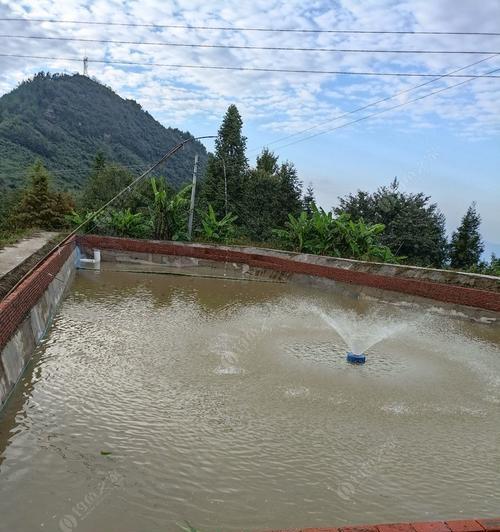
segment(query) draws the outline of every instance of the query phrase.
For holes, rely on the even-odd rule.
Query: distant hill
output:
[[[55,178],[56,183],[64,189],[79,189],[83,183],[97,151],[103,151],[107,159],[128,167],[136,174],[157,160],[170,148],[185,138],[191,137],[190,133],[171,128],[165,128],[135,101],[123,99],[111,89],[87,77],[80,75],[54,75],[39,73],[31,79],[22,83],[14,90],[0,98],[0,182],[11,188],[22,185],[26,169],[38,157],[42,159]],[[199,153],[201,173],[206,163],[207,153],[203,145],[197,141],[188,144],[183,150],[174,156],[160,173],[167,176],[172,184],[177,185],[190,181],[195,153]]]

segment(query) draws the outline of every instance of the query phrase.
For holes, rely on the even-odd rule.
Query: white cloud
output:
[[[90,73],[124,97],[133,98],[164,124],[186,129],[193,121],[215,131],[228,104],[236,102],[248,124],[268,138],[284,136],[321,124],[304,135],[320,132],[357,118],[359,113],[337,121],[339,115],[427,81],[422,79],[325,76],[286,73],[240,72],[152,67],[138,68],[90,62]],[[275,27],[295,27],[315,29],[498,31],[500,4],[497,0],[442,0],[435,2],[424,0],[310,0],[269,0],[209,2],[205,0],[64,0],[0,0],[0,17],[19,16],[57,19],[214,26]],[[210,49],[55,41],[0,39],[0,53],[82,58],[87,54],[91,60],[133,61],[152,63],[359,71],[390,71],[436,73],[449,72],[483,58],[476,55],[450,55],[362,54]],[[412,49],[453,49],[500,50],[500,37],[336,34],[203,31],[96,25],[0,22],[0,33],[42,35],[94,39],[264,46]],[[500,132],[500,80],[479,79],[389,112],[362,123],[365,130],[426,130],[444,124],[458,136],[466,136],[468,140],[491,139]],[[83,68],[80,62],[10,58],[0,57],[0,95],[12,89],[22,80],[40,70],[72,72]],[[377,112],[459,82],[459,79],[445,79],[404,94],[365,111],[361,115]],[[500,55],[466,71],[479,74],[500,66]],[[319,192],[329,188],[318,178]],[[256,139],[251,139],[250,147],[256,147]]]
[[[133,97],[160,119],[175,117],[179,125],[196,115],[202,118],[219,114],[230,101],[239,104],[246,120],[254,120],[260,127],[284,134],[300,130],[318,122],[324,122],[346,111],[419,83],[422,79],[372,78],[161,68],[132,69],[124,66],[90,63],[91,73],[121,94]],[[18,2],[0,0],[0,15],[65,19],[202,25],[298,27],[304,28],[427,29],[463,31],[472,28],[482,31],[494,30],[495,20],[500,20],[500,4],[495,0],[481,2],[463,1],[458,10],[454,1],[429,2],[421,0],[398,2],[387,0],[368,1],[353,0],[305,2],[274,0],[248,2],[228,1],[215,10],[211,2],[196,0],[164,3],[158,0],[73,0],[62,2],[43,0],[22,0]],[[209,49],[52,41],[4,40],[2,48],[4,53],[62,57],[82,57],[86,53],[90,59],[173,64],[226,65],[299,69],[446,72],[472,62],[478,56],[350,54]],[[450,48],[495,49],[500,40],[483,37],[464,38],[436,36],[318,34],[251,32],[196,31],[108,26],[0,23],[0,31],[8,33],[140,41],[144,40],[191,43],[215,43],[262,46],[420,48]],[[494,80],[477,80],[462,87],[450,90],[451,99],[435,96],[405,108],[406,126],[423,127],[432,115],[450,122],[467,123],[463,129],[468,135],[497,133],[500,121],[496,95],[498,82]],[[38,70],[80,69],[80,64],[71,62],[0,58],[0,89],[4,91],[15,86],[22,77]],[[481,72],[500,64],[500,60],[487,62],[471,71]],[[424,94],[451,82],[441,80],[417,93]],[[387,104],[415,96],[411,93]]]

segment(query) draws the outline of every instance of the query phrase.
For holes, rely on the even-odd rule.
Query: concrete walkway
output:
[[[58,234],[57,232],[52,232],[44,231],[27,238],[23,239],[14,245],[5,247],[4,249],[0,250],[0,279],[39,250]]]

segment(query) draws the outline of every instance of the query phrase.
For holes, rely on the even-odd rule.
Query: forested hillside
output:
[[[23,82],[16,89],[0,98],[0,183],[9,187],[21,186],[28,167],[39,157],[54,176],[57,184],[64,189],[79,189],[89,172],[96,153],[101,150],[107,159],[128,167],[135,173],[155,161],[170,148],[191,134],[172,128],[166,128],[158,122],[135,101],[123,99],[109,88],[87,77],[80,75],[54,75],[39,73],[33,79]],[[206,150],[200,142],[188,143],[182,151],[170,160],[168,166],[160,172],[168,177],[170,183],[177,185],[190,180],[195,152],[199,153],[202,176],[207,156]]]

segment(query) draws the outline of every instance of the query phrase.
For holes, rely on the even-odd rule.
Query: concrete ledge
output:
[[[271,530],[266,532],[500,532],[500,519],[491,519],[465,520],[436,521],[424,522],[384,524],[376,525],[363,525],[334,528],[308,528]]]
[[[366,262],[256,248],[244,247],[217,246],[213,245],[130,239],[89,235],[77,236],[77,243],[85,249],[97,248],[104,250],[122,251],[124,256],[122,260],[127,260],[124,255],[138,254],[135,260],[143,260],[138,256],[145,254],[181,257],[188,257],[210,261],[241,264],[257,269],[278,271],[285,275],[300,274],[323,278],[347,284],[351,284],[408,294],[451,304],[477,308],[496,312],[500,312],[500,279],[495,277],[405,266]],[[152,256],[147,262],[153,262]]]

